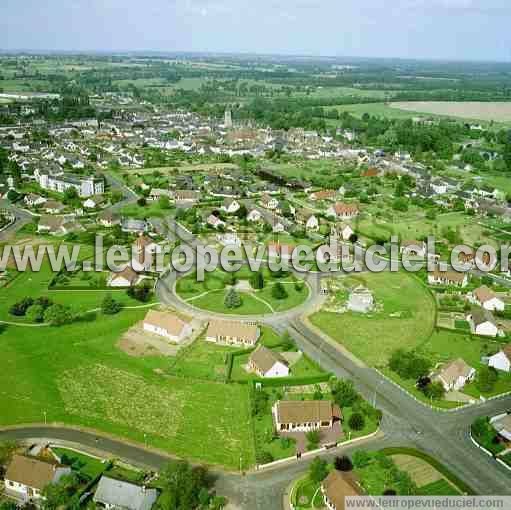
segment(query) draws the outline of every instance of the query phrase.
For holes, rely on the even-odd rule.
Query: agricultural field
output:
[[[373,103],[365,103],[346,105],[341,105],[334,107],[340,112],[338,113],[346,112],[350,113],[357,117],[361,117],[366,113],[373,116],[378,116],[393,119],[406,119],[414,117],[430,117],[433,115],[428,115],[424,113],[400,110],[391,106],[392,103],[377,102]],[[329,122],[336,124],[338,121],[333,120]]]
[[[376,304],[375,311],[366,315],[351,312],[339,313],[320,311],[310,316],[310,320],[313,324],[345,347],[368,365],[376,367],[385,367],[391,353],[398,348],[415,348],[427,341],[433,330],[436,314],[434,301],[430,293],[419,280],[406,273],[397,273],[383,272],[348,277],[346,283],[350,284],[350,278],[354,283],[363,285],[372,290]],[[375,341],[379,347],[375,350]]]
[[[506,123],[511,121],[511,103],[507,102],[460,102],[438,101],[417,101],[413,102],[392,102],[389,107],[408,112],[444,116],[463,118],[463,119],[500,122]]]

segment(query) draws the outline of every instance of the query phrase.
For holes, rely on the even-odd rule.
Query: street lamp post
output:
[[[43,412],[44,416],[44,422],[46,426],[47,423],[47,412],[45,411]]]

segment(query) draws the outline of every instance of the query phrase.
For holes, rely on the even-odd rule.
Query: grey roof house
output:
[[[155,489],[149,489],[130,483],[103,476],[100,480],[99,484],[93,499],[94,502],[108,509],[139,510],[150,510],[158,498],[158,491]]]

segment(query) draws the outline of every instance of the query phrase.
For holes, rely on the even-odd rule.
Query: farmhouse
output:
[[[180,342],[186,338],[189,337],[192,332],[192,328],[190,324],[185,322],[176,315],[172,313],[165,312],[161,312],[154,310],[150,310],[145,317],[143,325],[144,330],[169,339],[175,342]]]
[[[258,325],[234,321],[229,321],[213,320],[209,323],[206,335],[206,340],[212,342],[229,345],[255,346],[260,335],[260,331]]]
[[[256,349],[250,356],[248,364],[248,369],[256,374],[260,377],[266,377],[270,378],[275,377],[285,377],[289,375],[289,367],[287,361],[279,354],[261,345],[256,348]]]
[[[359,208],[357,204],[353,204],[337,202],[327,209],[326,213],[328,216],[337,218],[345,220],[355,218],[359,213]]]
[[[501,437],[508,441],[511,441],[511,414],[506,414],[504,415],[496,416],[490,420],[493,427],[498,433]]]
[[[364,493],[363,492],[353,472],[342,472],[334,469],[329,474],[325,480],[321,483],[321,491],[324,497],[325,504],[329,510],[345,510],[345,496],[358,496]]]
[[[485,286],[481,286],[473,291],[472,296],[474,302],[482,307],[487,310],[492,311],[502,311],[505,309],[505,305],[504,301],[497,296],[492,290]]]
[[[329,401],[325,400],[295,401],[282,401],[278,400],[275,404],[272,409],[275,425],[277,431],[297,431],[304,432],[321,429],[329,429],[333,427],[334,420],[341,418],[341,414],[340,409]]]
[[[102,476],[99,482],[93,501],[97,504],[107,509],[140,510],[150,510],[158,498],[158,491],[155,489],[150,489],[138,486],[131,483],[118,480],[104,476]]]
[[[439,371],[433,374],[432,379],[437,382],[441,383],[446,391],[459,391],[469,382],[473,380],[476,374],[476,370],[468,365],[463,359],[459,358],[442,367]]]
[[[481,308],[474,308],[471,313],[467,318],[471,326],[472,332],[477,335],[486,336],[496,337],[499,333],[499,329],[493,316],[491,312],[485,309]]]
[[[511,372],[511,343],[504,347],[496,354],[490,357],[488,363],[489,366],[502,371],[507,372]]]
[[[125,269],[117,273],[112,273],[108,282],[108,286],[113,287],[130,287],[136,285],[139,279],[139,275],[128,265]]]
[[[441,271],[437,268],[432,272],[428,273],[428,283],[432,285],[451,285],[461,287],[465,287],[468,283],[468,277],[467,273],[462,273],[452,270]]]
[[[12,496],[26,503],[43,499],[41,492],[48,484],[57,483],[61,477],[71,473],[71,469],[65,466],[40,460],[36,458],[15,454],[7,469],[5,476],[5,487],[7,494]]]

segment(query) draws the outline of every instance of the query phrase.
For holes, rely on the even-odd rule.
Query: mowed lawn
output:
[[[412,349],[421,346],[430,336],[433,330],[436,312],[434,300],[427,289],[414,277],[403,272],[397,273],[385,272],[357,275],[357,280],[369,288],[373,293],[377,306],[374,312],[366,315],[351,312],[339,313],[320,311],[310,316],[311,322],[332,338],[342,344],[350,351],[370,366],[379,367],[385,366],[392,352],[398,348]]]
[[[0,374],[0,426],[44,422],[45,412],[48,422],[87,427],[150,445],[181,457],[238,470],[241,454],[245,468],[254,464],[255,456],[247,386],[209,381],[198,381],[192,372],[176,378],[170,368],[171,360],[163,357],[135,358],[124,353],[115,346],[123,333],[146,315],[147,309],[125,309],[115,316],[105,316],[100,313],[87,314],[77,322],[59,327],[43,326],[39,327],[0,325],[0,340],[2,347],[2,370]],[[96,291],[73,291],[47,292],[47,285],[52,275],[48,269],[39,273],[22,273],[7,287],[0,291],[0,320],[20,320],[8,314],[8,306],[26,296],[48,296],[56,302],[71,305],[76,312],[100,307],[104,293]],[[128,305],[141,305],[122,292],[113,293],[115,298]]]

